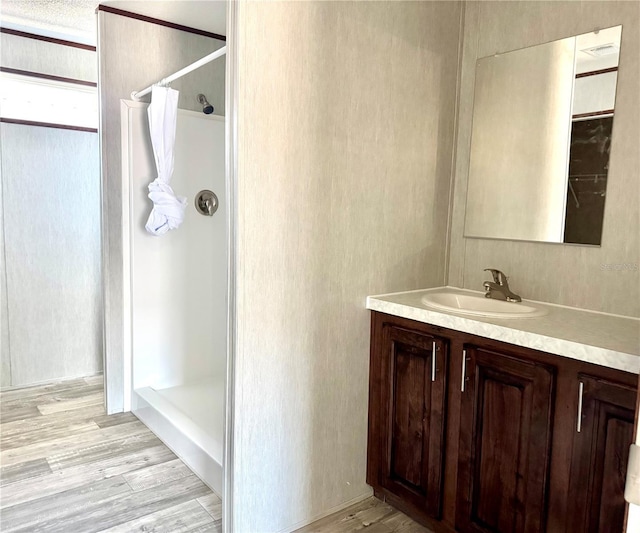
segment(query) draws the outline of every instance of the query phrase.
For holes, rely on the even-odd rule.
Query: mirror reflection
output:
[[[520,50],[478,59],[477,63],[465,229],[465,237],[473,237],[599,245],[601,240],[620,48],[621,25]]]

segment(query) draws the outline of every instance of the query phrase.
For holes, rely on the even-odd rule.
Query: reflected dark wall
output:
[[[609,159],[613,116],[574,121],[572,125],[569,170],[569,185],[567,189],[567,197],[564,242],[569,243],[589,244],[600,245],[601,239]]]

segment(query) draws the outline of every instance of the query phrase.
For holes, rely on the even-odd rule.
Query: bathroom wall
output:
[[[107,390],[108,412],[117,412],[123,410],[123,299],[122,214],[120,108],[120,99],[130,99],[131,91],[139,91],[221,47],[225,43],[219,40],[103,11],[98,11],[98,45],[101,110],[101,134],[103,201],[103,251],[105,274],[105,327]],[[215,114],[224,114],[224,57],[172,83],[172,87],[181,92],[179,108],[201,111],[195,96],[202,91],[215,109]]]
[[[102,370],[100,273],[99,194],[98,144],[96,133],[3,123],[0,127],[1,172],[0,211],[2,222],[0,245],[0,387],[23,386],[39,382],[95,374]],[[96,52],[89,49],[63,45],[3,32],[0,36],[0,67],[97,82]]]
[[[369,313],[364,307],[366,295],[440,285],[445,281],[445,254],[452,153],[458,48],[461,5],[455,2],[243,2],[238,5],[239,102],[237,229],[237,333],[234,453],[234,531],[287,531],[371,493],[365,482],[369,349]]]
[[[0,228],[0,388],[8,387],[11,383],[11,364],[9,348],[9,332],[7,292],[6,266],[5,262],[4,215],[2,191],[2,187],[0,186],[0,220],[2,224]],[[0,161],[0,184],[3,182],[2,173],[2,166]]]
[[[55,380],[96,374],[102,370],[102,344],[100,280],[100,203],[98,139],[97,133],[2,123],[0,127],[0,144],[2,148],[2,187],[6,289],[6,324],[8,332],[8,354],[3,346],[3,368],[5,357],[10,360],[10,381],[2,385],[21,386]]]
[[[95,50],[86,49],[58,44],[7,33],[0,33],[0,55],[2,67],[11,68],[94,82],[97,82],[97,63]]]
[[[640,3],[619,1],[493,2],[466,2],[455,165],[448,284],[481,290],[485,267],[498,268],[508,273],[513,290],[526,298],[631,316],[640,316],[640,180],[637,172],[640,167],[640,104],[638,97],[640,86]],[[463,234],[476,58],[530,46],[619,24],[623,25],[615,116],[602,241],[602,247],[593,247],[481,239],[464,239]]]

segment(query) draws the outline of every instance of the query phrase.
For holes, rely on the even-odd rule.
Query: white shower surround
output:
[[[224,117],[206,115],[192,111],[178,110],[175,167],[172,184],[177,194],[187,197],[188,203],[184,222],[181,227],[162,236],[152,236],[143,229],[151,205],[147,195],[147,185],[156,175],[149,137],[146,110],[148,104],[123,100],[121,105],[122,117],[123,188],[125,200],[123,238],[125,244],[124,275],[132,282],[125,286],[125,411],[130,409],[168,445],[216,492],[222,493],[222,468],[227,321],[227,261],[224,147]],[[214,190],[221,205],[213,217],[201,216],[194,208],[194,197],[202,189]]]

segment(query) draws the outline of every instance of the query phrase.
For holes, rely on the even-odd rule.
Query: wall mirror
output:
[[[465,227],[464,237],[489,238],[592,245],[600,245],[605,202],[622,26],[618,26],[477,60]]]

